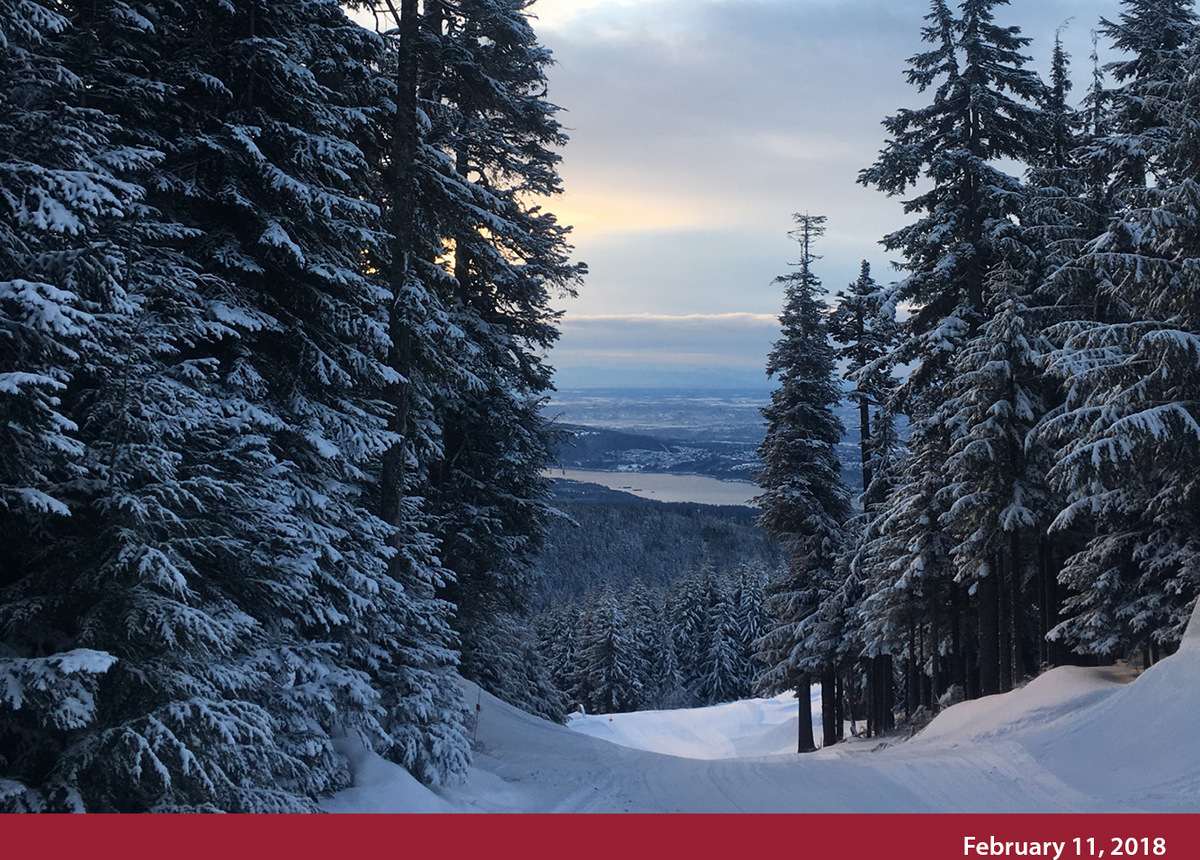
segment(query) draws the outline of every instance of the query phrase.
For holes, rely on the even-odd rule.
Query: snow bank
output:
[[[1194,609],[1192,615],[1181,642],[1180,651],[1189,650],[1193,651],[1200,649],[1200,600],[1198,600]]]
[[[1020,688],[1011,692],[959,703],[943,711],[914,739],[913,744],[980,742],[1034,729],[1043,730],[1049,727],[1063,727],[1078,719],[1080,712],[1111,693],[1116,685],[1123,685],[1135,679],[1133,669],[1114,667],[1096,668],[1060,667],[1047,672]]]
[[[797,706],[794,692],[769,699],[753,699],[703,708],[667,711],[646,711],[616,715],[576,715],[571,719],[570,728],[580,733],[626,747],[688,758],[709,760],[793,754],[797,745]],[[819,728],[820,712],[820,688],[814,688],[812,695],[814,722]]]
[[[451,805],[423,785],[403,768],[369,751],[357,740],[346,739],[337,744],[337,751],[347,757],[353,783],[352,787],[324,800],[321,804],[323,810],[333,813],[439,813],[456,811]]]
[[[1113,798],[1132,809],[1200,812],[1200,747],[1195,732],[1200,719],[1200,622],[1194,612],[1180,651],[1149,668],[1136,680],[1082,712],[1070,727],[1060,732],[1044,732],[1030,739],[1029,745],[1044,766],[1074,786]]]

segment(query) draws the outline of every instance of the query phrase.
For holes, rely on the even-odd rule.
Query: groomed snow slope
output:
[[[854,741],[804,756],[794,754],[794,699],[755,700],[703,709],[578,718],[568,727],[554,725],[516,710],[485,694],[481,698],[476,761],[466,785],[433,793],[399,768],[361,750],[351,751],[356,785],[323,804],[337,812],[1200,812],[1200,744],[1196,741],[1200,696],[1200,608],[1179,651],[1128,684],[1130,674],[1114,669],[1059,668],[1011,693],[960,704],[946,710],[918,736],[905,742]]]

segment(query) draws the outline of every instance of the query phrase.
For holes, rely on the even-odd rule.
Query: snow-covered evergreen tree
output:
[[[948,481],[943,493],[941,521],[960,541],[953,551],[958,581],[970,584],[978,604],[980,694],[985,695],[1009,689],[1024,676],[1023,634],[1024,586],[1036,553],[1036,541],[1047,525],[1048,493],[1045,476],[1051,456],[1044,445],[1032,437],[1032,431],[1047,411],[1046,380],[1040,363],[1050,346],[1040,335],[1039,318],[1028,303],[1040,273],[1035,253],[1014,236],[1009,243],[1005,261],[993,271],[988,284],[993,307],[989,319],[959,353],[937,414],[950,432],[950,451],[944,467]]]
[[[533,201],[559,193],[558,150],[566,139],[555,116],[559,109],[545,98],[545,70],[552,59],[531,28],[526,0],[459,0],[445,3],[368,4],[401,15],[395,30],[405,131],[394,136],[408,155],[393,155],[399,165],[413,159],[412,172],[392,179],[408,192],[395,198],[404,215],[405,272],[392,277],[411,284],[404,293],[422,295],[392,323],[399,330],[413,329],[392,362],[409,381],[400,399],[409,414],[407,432],[412,437],[436,427],[422,467],[415,466],[406,477],[410,491],[426,497],[444,565],[450,573],[438,595],[453,604],[464,675],[482,681],[497,676],[486,665],[510,639],[500,634],[499,619],[518,620],[529,607],[532,563],[544,541],[549,481],[544,476],[557,438],[541,411],[543,396],[552,383],[542,356],[557,337],[556,314],[548,305],[556,293],[571,294],[585,267],[569,262],[568,229]]]
[[[112,280],[120,265],[120,254],[103,240],[117,221],[134,216],[141,190],[120,178],[148,165],[154,154],[123,147],[114,140],[117,129],[111,119],[85,103],[86,82],[71,70],[66,38],[71,22],[62,9],[29,0],[8,0],[0,5],[0,190],[0,443],[5,453],[0,464],[0,745],[0,811],[40,811],[77,806],[77,789],[73,784],[55,785],[53,774],[66,739],[103,723],[98,698],[103,677],[117,660],[110,652],[86,647],[58,622],[52,605],[64,583],[30,589],[30,581],[54,556],[53,534],[73,512],[68,485],[87,475],[86,453],[65,393],[85,373],[84,354],[103,326],[92,311],[115,287]],[[35,600],[21,600],[31,590]]]
[[[667,602],[667,614],[684,689],[688,692],[687,706],[694,704],[695,688],[701,672],[701,661],[707,649],[707,631],[708,621],[704,614],[704,593],[703,580],[712,575],[711,568],[703,567],[680,578],[670,590]]]
[[[844,630],[838,649],[837,665],[852,686],[857,685],[860,668],[857,664],[863,648],[858,629],[858,605],[864,595],[861,566],[854,563],[870,522],[891,486],[889,464],[895,433],[894,421],[888,406],[896,386],[892,374],[893,352],[897,345],[894,289],[880,287],[872,277],[869,264],[863,260],[859,278],[845,290],[837,294],[838,303],[829,319],[831,338],[839,345],[835,357],[846,366],[842,376],[855,384],[847,396],[858,404],[858,431],[863,492],[860,497],[861,511],[847,523],[847,548],[839,557],[835,585],[828,599],[830,610]],[[869,690],[877,699],[890,700],[889,692]],[[889,662],[890,655],[876,654],[867,659]],[[887,675],[890,683],[890,673],[875,673],[881,678]]]
[[[843,378],[852,382],[855,388],[847,394],[858,406],[864,508],[878,499],[868,499],[867,492],[873,482],[874,463],[878,456],[873,447],[873,428],[878,422],[891,420],[884,407],[895,389],[890,357],[896,345],[895,299],[892,290],[880,287],[872,277],[869,263],[863,260],[859,278],[845,290],[838,292],[836,305],[829,319],[830,336],[839,346],[835,353],[836,359],[844,364]]]
[[[650,706],[656,699],[659,679],[656,675],[655,668],[660,658],[659,650],[660,644],[665,637],[662,630],[661,595],[640,580],[635,580],[621,596],[620,604],[627,623],[627,630],[638,652],[640,665],[644,668],[643,684],[645,705]]]
[[[778,279],[785,291],[781,336],[768,357],[767,372],[779,382],[763,412],[768,427],[759,451],[764,466],[755,479],[763,491],[755,500],[761,509],[760,523],[786,550],[790,560],[782,576],[767,584],[766,608],[771,620],[758,645],[758,657],[764,667],[758,681],[761,690],[770,694],[795,689],[802,704],[799,751],[812,749],[811,720],[806,722],[803,711],[812,673],[823,671],[833,662],[839,631],[824,611],[823,598],[829,591],[849,509],[849,493],[841,479],[839,462],[834,449],[844,430],[832,409],[842,398],[834,377],[834,358],[819,292],[821,285],[811,265],[817,258],[811,244],[824,233],[824,216],[797,215],[794,236],[802,246],[797,271]]]
[[[938,643],[925,654],[949,655],[950,671],[941,673],[943,681],[968,686],[965,634],[970,631],[970,604],[948,555],[952,540],[941,520],[953,503],[954,494],[944,468],[953,443],[937,413],[942,404],[942,390],[953,378],[955,364],[996,307],[997,272],[1005,266],[1005,240],[1022,214],[1023,183],[997,166],[1004,158],[1030,164],[1046,147],[1049,119],[1042,107],[1049,95],[1039,76],[1025,67],[1028,59],[1022,52],[1030,42],[1015,28],[995,24],[995,10],[1007,0],[962,0],[954,13],[944,0],[933,0],[922,35],[932,48],[911,58],[907,78],[921,91],[934,90],[929,106],[899,112],[884,122],[892,137],[875,164],[860,173],[859,181],[890,194],[901,194],[923,181],[928,187],[903,204],[918,220],[885,238],[885,247],[902,251],[908,276],[899,284],[898,297],[917,305],[903,328],[899,359],[916,363],[897,399],[912,420],[909,459],[875,530],[870,556],[882,564],[866,575],[873,581],[864,605],[867,647],[883,653],[907,653],[913,660],[918,621],[929,626],[927,638]],[[925,607],[902,608],[907,598]]]
[[[646,672],[636,641],[629,634],[626,619],[613,590],[607,587],[597,598],[579,630],[576,697],[590,713],[611,713],[637,710],[643,703]]]
[[[1081,650],[1104,654],[1160,646],[1172,647],[1182,633],[1197,593],[1195,529],[1188,507],[1196,458],[1195,374],[1200,317],[1195,299],[1196,260],[1200,258],[1196,125],[1200,112],[1200,94],[1194,81],[1200,62],[1196,53],[1173,43],[1159,47],[1174,63],[1154,66],[1152,94],[1170,90],[1172,98],[1155,100],[1155,148],[1154,188],[1129,185],[1123,196],[1129,205],[1084,252],[1080,262],[1102,273],[1109,296],[1129,311],[1125,320],[1092,320],[1073,327],[1054,363],[1069,385],[1068,402],[1046,425],[1064,444],[1063,456],[1052,475],[1068,499],[1054,526],[1060,529],[1084,528],[1093,535],[1084,550],[1070,559],[1061,577],[1076,593],[1067,601],[1070,615],[1055,632]],[[1173,9],[1180,22],[1195,22],[1189,4],[1170,4],[1151,10],[1147,4],[1132,4],[1123,21],[1129,32],[1150,36],[1132,25]],[[1133,53],[1139,50],[1128,39],[1118,44]]]
[[[894,475],[895,483],[875,519],[869,525],[854,564],[859,568],[866,592],[857,615],[866,656],[886,654],[905,659],[914,675],[918,673],[942,685],[965,682],[965,661],[950,667],[945,661],[961,659],[962,614],[963,594],[954,580],[955,572],[951,551],[956,543],[939,520],[945,509],[939,497],[944,484],[940,476],[950,448],[947,430],[933,419],[915,421],[910,430],[910,447]]]
[[[430,537],[383,522],[369,510],[374,464],[391,443],[381,392],[395,377],[386,365],[385,290],[365,268],[363,252],[385,245],[374,179],[374,114],[387,102],[377,74],[380,40],[347,20],[335,2],[263,7],[256,3],[137,4],[83,3],[64,44],[92,103],[120,120],[122,143],[160,150],[161,160],[139,174],[148,194],[135,219],[104,237],[123,254],[108,291],[89,295],[98,325],[68,397],[86,446],[88,475],[70,485],[73,517],[53,538],[53,550],[8,593],[1,624],[33,649],[54,638],[109,652],[117,658],[100,681],[92,729],[43,737],[39,760],[42,798],[54,808],[281,810],[311,809],[315,797],[346,784],[348,773],[331,744],[335,734],[354,732],[431,782],[462,772],[467,757],[445,605],[432,595],[440,574]]]
[[[1087,243],[1105,230],[1114,205],[1108,179],[1109,161],[1101,141],[1108,119],[1107,100],[1097,56],[1092,57],[1096,76],[1085,111],[1075,110],[1068,101],[1071,84],[1069,60],[1059,33],[1055,39],[1049,84],[1043,105],[1047,118],[1046,144],[1029,166],[1020,222],[1022,242],[1036,249],[1037,264],[1042,270],[1043,283],[1036,290],[1037,303],[1055,307],[1043,322],[1048,330],[1056,323],[1103,318],[1114,311],[1099,285],[1095,268],[1078,262]]]
[[[731,575],[731,599],[736,626],[736,635],[740,648],[738,658],[739,698],[753,697],[755,690],[754,682],[758,669],[755,660],[755,644],[762,634],[767,620],[764,613],[764,587],[768,579],[767,571],[762,566],[751,564],[740,564]]]
[[[741,692],[741,645],[737,615],[724,577],[709,575],[703,585],[703,605],[706,622],[705,646],[695,684],[695,690],[700,704],[709,705],[736,700]]]
[[[501,614],[489,619],[493,627],[489,635],[496,644],[496,649],[488,661],[481,663],[478,683],[484,688],[495,693],[501,699],[527,712],[554,722],[563,722],[570,707],[570,697],[557,680],[551,664],[543,649],[541,639],[535,626],[527,618]]]
[[[1110,93],[1105,135],[1099,141],[1108,152],[1112,186],[1119,195],[1153,184],[1159,171],[1167,167],[1171,158],[1167,151],[1175,134],[1169,116],[1171,103],[1179,98],[1184,75],[1183,67],[1197,29],[1197,19],[1193,0],[1122,0],[1123,11],[1115,22],[1102,17],[1100,31],[1123,56],[1105,67],[1118,84]]]
[[[577,633],[581,624],[582,614],[579,607],[572,601],[564,604],[551,605],[538,614],[533,621],[533,627],[538,638],[538,651],[549,672],[550,679],[556,688],[567,694],[569,709],[575,680],[575,666],[577,659]]]
[[[1044,141],[1045,116],[1039,107],[1046,89],[1039,77],[1025,66],[1028,59],[1021,51],[1030,43],[1015,27],[1002,27],[994,22],[994,9],[1008,0],[962,0],[956,17],[944,0],[933,0],[921,37],[933,47],[911,58],[907,78],[921,93],[933,88],[933,102],[918,109],[903,109],[883,122],[892,137],[874,165],[860,172],[859,182],[895,196],[921,183],[931,187],[904,201],[904,212],[920,216],[914,222],[884,238],[886,248],[904,253],[903,268],[909,273],[899,286],[899,299],[916,304],[906,326],[905,359],[919,362],[911,375],[911,385],[933,385],[959,347],[987,313],[987,277],[999,259],[996,233],[1019,214],[1021,182],[995,165],[1001,158],[1029,162]]]
[[[653,662],[649,664],[652,675],[653,698],[650,705],[656,709],[669,709],[687,707],[693,703],[686,686],[683,674],[682,662],[676,648],[675,639],[664,617],[656,629],[657,637]],[[666,609],[665,603],[662,610],[665,617]]]

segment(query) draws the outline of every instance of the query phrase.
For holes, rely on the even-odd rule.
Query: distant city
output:
[[[570,436],[558,449],[562,469],[601,472],[703,476],[724,481],[751,481],[760,464],[756,450],[765,432],[760,408],[769,401],[768,389],[658,388],[624,387],[560,389],[547,404],[547,413]],[[847,430],[839,449],[844,479],[854,493],[861,492],[856,407],[844,403],[837,411]]]

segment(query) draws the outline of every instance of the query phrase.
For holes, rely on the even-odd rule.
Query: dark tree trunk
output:
[[[918,639],[917,626],[914,619],[910,616],[908,641],[909,639],[908,655],[906,666],[906,702],[905,712],[906,718],[911,719],[914,714],[921,704],[920,694],[921,674],[921,649]]]
[[[952,587],[951,648],[951,683],[959,686],[964,697],[967,693],[969,683],[967,658],[963,634],[965,607],[967,600],[965,588],[955,583]]]
[[[879,678],[880,700],[879,714],[877,720],[881,734],[892,730],[895,726],[894,715],[895,696],[894,683],[893,659],[891,655],[885,654],[877,657],[877,670]]]
[[[1013,650],[1013,633],[1011,609],[1011,565],[1005,563],[1003,554],[997,553],[997,565],[994,572],[998,589],[998,604],[997,613],[999,620],[999,692],[1007,692],[1012,689],[1012,681],[1014,674],[1014,668],[1012,664]]]
[[[810,676],[806,673],[801,678],[796,690],[799,708],[798,741],[798,753],[805,753],[816,750],[812,727],[811,688]]]
[[[844,727],[846,719],[846,682],[849,676],[846,672],[837,672],[835,676],[836,682],[835,711],[835,723],[837,727],[837,733],[840,741],[844,736]]]
[[[1038,545],[1036,577],[1038,620],[1039,664],[1044,667],[1056,665],[1053,659],[1053,647],[1047,635],[1052,626],[1051,621],[1051,605],[1049,584],[1047,543],[1045,539],[1039,539]]]
[[[923,638],[922,647],[922,653],[926,658],[927,668],[922,671],[922,700],[925,707],[931,711],[940,693],[941,679],[939,675],[941,671],[941,660],[938,651],[938,645],[940,633],[939,626],[939,619],[935,613],[930,623],[927,638]]]
[[[1061,642],[1048,640],[1047,635],[1057,626],[1061,619],[1061,597],[1058,580],[1059,560],[1060,555],[1049,538],[1041,538],[1038,545],[1039,601],[1039,635],[1041,663],[1045,666],[1056,666],[1068,664],[1069,658],[1066,650]]]
[[[866,707],[866,724],[865,735],[867,739],[878,734],[875,722],[875,657],[866,658],[864,683],[865,687],[864,696]]]
[[[1016,688],[1025,678],[1024,619],[1023,592],[1022,584],[1023,574],[1023,565],[1021,559],[1021,545],[1018,533],[1014,531],[1011,536],[1010,594],[1011,638],[1012,688]]]
[[[389,282],[393,296],[389,317],[390,348],[389,364],[405,381],[393,386],[388,399],[392,411],[388,427],[402,439],[383,454],[380,494],[381,516],[390,526],[399,527],[405,518],[403,509],[408,480],[406,447],[409,434],[409,400],[408,381],[412,368],[410,325],[401,298],[411,278],[416,249],[417,195],[415,167],[419,142],[417,101],[418,53],[415,48],[419,24],[417,0],[402,0],[397,24],[401,47],[398,58],[395,126],[393,130],[390,225],[392,234],[391,263]],[[392,539],[397,550],[402,549],[406,536],[397,527]],[[404,561],[405,553],[397,552],[391,563],[393,570]]]
[[[837,674],[836,669],[832,664],[822,667],[820,682],[821,686],[823,741],[823,747],[829,747],[837,743],[840,739],[839,726],[837,720]]]
[[[860,712],[856,706],[859,693],[859,686],[860,664],[854,664],[851,671],[846,680],[846,700],[847,716],[851,724],[851,735],[858,736],[858,721]]]
[[[864,498],[872,480],[872,470],[870,464],[870,450],[871,432],[868,400],[866,396],[859,396],[861,476],[862,475]],[[867,508],[865,502],[863,508]]]
[[[1000,692],[999,663],[999,601],[998,572],[993,564],[992,570],[979,580],[977,589],[979,610],[979,692],[982,697]]]

